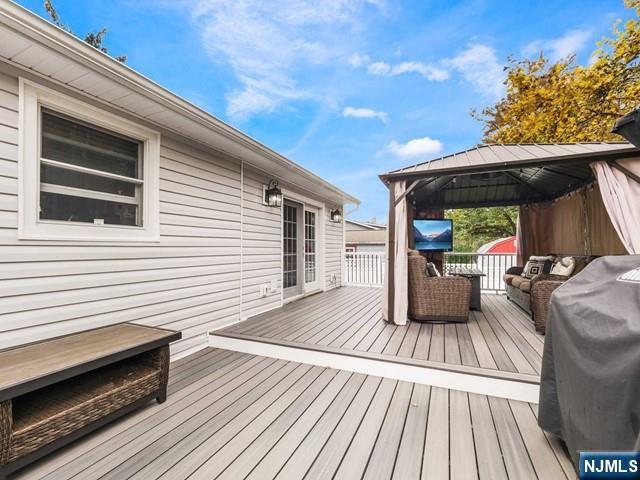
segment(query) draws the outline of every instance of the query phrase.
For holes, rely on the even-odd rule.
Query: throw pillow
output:
[[[540,274],[544,273],[545,269],[548,271],[554,257],[550,256],[531,256],[527,262],[525,266],[521,276],[530,279]]]
[[[430,277],[441,277],[440,273],[433,262],[429,262],[428,264],[427,262],[427,272]]]
[[[559,259],[555,262],[550,272],[552,275],[571,276],[575,268],[576,262],[573,257],[568,256]]]

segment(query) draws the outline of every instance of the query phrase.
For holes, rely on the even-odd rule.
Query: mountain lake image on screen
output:
[[[450,251],[453,247],[452,220],[448,219],[440,220],[423,220],[415,219],[413,222],[413,231],[415,242],[415,250],[446,251]]]

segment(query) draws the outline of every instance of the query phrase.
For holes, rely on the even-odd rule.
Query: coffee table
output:
[[[471,282],[472,287],[470,301],[470,310],[481,310],[481,300],[480,283],[481,277],[486,276],[481,270],[462,267],[456,267],[449,272],[449,275],[468,278]]]

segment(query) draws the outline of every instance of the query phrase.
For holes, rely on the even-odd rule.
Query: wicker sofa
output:
[[[545,333],[549,310],[550,299],[553,291],[569,279],[579,273],[596,256],[573,255],[555,254],[554,258],[560,258],[570,256],[576,261],[574,270],[570,276],[555,275],[543,273],[532,278],[522,277],[523,267],[512,267],[507,270],[503,277],[506,287],[507,298],[515,303],[531,315],[536,330],[541,333]]]
[[[471,283],[466,277],[429,276],[427,272],[427,260],[416,252],[410,252],[408,259],[408,272],[409,286],[408,290],[409,308],[409,318],[420,321],[439,322],[464,322],[468,321],[471,290]]]

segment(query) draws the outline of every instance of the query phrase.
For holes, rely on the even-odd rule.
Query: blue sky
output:
[[[552,59],[576,52],[579,62],[587,63],[597,39],[609,33],[615,19],[630,17],[621,0],[492,1],[488,0],[327,0],[317,1],[285,0],[109,0],[53,0],[60,16],[78,35],[105,26],[110,30],[105,41],[113,55],[126,54],[128,65],[363,200],[353,218],[367,220],[374,216],[383,221],[386,215],[386,191],[376,174],[473,146],[482,139],[481,124],[470,117],[469,111],[494,103],[502,93],[503,67],[508,56],[533,56],[542,49]],[[20,4],[45,17],[42,0],[20,0]]]

